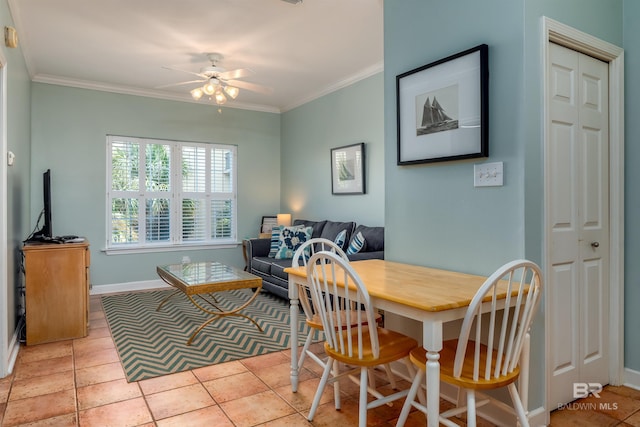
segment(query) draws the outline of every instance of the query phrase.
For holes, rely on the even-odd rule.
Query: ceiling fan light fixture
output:
[[[198,100],[202,97],[204,93],[202,89],[203,88],[196,88],[190,91],[191,95],[194,100]]]
[[[216,84],[210,80],[202,87],[203,92],[207,95],[212,95],[215,93],[217,86],[217,84]]]
[[[234,98],[235,100],[239,93],[239,89],[236,87],[227,85],[227,86],[224,87],[224,90],[233,100]]]
[[[222,90],[218,89],[215,93],[215,97],[214,95],[215,100],[218,105],[222,105],[222,104],[226,103],[227,99],[224,94]]]

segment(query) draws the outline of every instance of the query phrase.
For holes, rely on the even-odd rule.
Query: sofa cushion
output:
[[[312,233],[311,238],[316,238],[320,237],[323,229],[327,221],[326,220],[322,221],[312,221],[301,219],[296,219],[293,223],[294,227],[296,225],[309,226],[313,228],[313,232]]]
[[[271,277],[277,277],[283,280],[288,281],[288,273],[284,272],[285,268],[291,267],[292,264],[290,259],[273,259],[271,267]]]
[[[366,251],[364,252],[384,251],[384,227],[370,227],[362,225],[358,225],[354,233],[355,236],[358,232],[361,232],[363,237],[364,237],[365,243],[364,247],[362,248],[360,252]]]
[[[276,259],[291,259],[296,251],[302,244],[311,239],[313,228],[311,227],[291,226],[293,227],[283,227],[280,233],[279,240],[279,246],[275,256]]]
[[[270,257],[253,257],[251,265],[252,272],[259,272],[267,276],[271,275],[271,269],[274,259]]]
[[[354,222],[342,222],[326,221],[325,225],[320,236],[319,237],[325,238],[331,241],[335,241],[335,240],[338,235],[342,230],[346,230],[345,243],[350,241],[353,230],[354,230],[355,224]],[[345,249],[345,244],[341,245],[341,249]]]

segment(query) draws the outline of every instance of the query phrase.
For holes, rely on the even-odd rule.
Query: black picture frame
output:
[[[261,226],[260,231],[260,233],[271,233],[273,228],[273,227],[277,226],[277,215],[264,215],[266,216],[262,216]]]
[[[396,76],[397,126],[397,165],[407,165],[485,157],[489,157],[488,98],[489,81],[488,58],[488,45],[482,44]]]
[[[366,165],[365,144],[363,143],[354,144],[331,149],[331,172],[332,194],[337,195],[346,195],[365,194],[366,190],[365,165]]]

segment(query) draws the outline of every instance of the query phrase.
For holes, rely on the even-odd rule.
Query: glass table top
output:
[[[157,268],[173,276],[185,285],[191,286],[241,280],[254,279],[255,276],[242,270],[217,262],[208,261],[204,262],[198,262],[160,266]]]

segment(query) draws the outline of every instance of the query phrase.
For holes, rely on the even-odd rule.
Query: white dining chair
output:
[[[313,309],[308,290],[305,286],[299,286],[299,301],[305,315],[305,319],[309,330],[302,349],[298,358],[298,364],[297,368],[299,373],[302,368],[307,356],[316,363],[324,370],[326,363],[326,358],[322,358],[311,350],[311,345],[313,341],[323,330],[323,325],[315,309]],[[329,251],[335,253],[346,262],[350,262],[344,251],[334,242],[325,238],[314,238],[303,243],[296,251],[292,259],[292,267],[307,266],[307,263],[311,256],[317,252],[324,251]],[[391,371],[391,367],[387,364],[383,366],[392,389],[396,389],[397,387],[394,376]],[[334,382],[334,396],[336,407],[339,410],[341,405],[340,398],[339,382]],[[357,321],[357,316],[352,310],[347,317],[353,321]],[[378,324],[381,321],[382,317],[376,310],[375,319]],[[339,371],[339,367],[337,362],[333,369],[334,375],[338,375]],[[375,378],[372,374],[369,379],[371,384],[375,384]]]
[[[347,376],[359,385],[359,427],[367,426],[367,410],[389,403],[407,395],[408,388],[385,396],[368,384],[369,370],[377,366],[391,363],[395,361],[404,360],[408,371],[412,374],[413,368],[408,357],[411,350],[417,347],[417,341],[403,334],[378,327],[376,321],[376,313],[365,285],[349,263],[334,252],[320,251],[311,256],[307,264],[307,284],[315,312],[322,322],[325,339],[324,349],[328,357],[308,417],[309,422],[313,420],[326,385],[331,382],[336,383],[343,377]],[[342,363],[354,369],[328,377],[336,363]],[[374,400],[368,402],[368,394],[374,395]],[[359,371],[359,378],[353,376]],[[348,293],[344,289],[351,289]],[[352,307],[362,308],[357,310]]]
[[[324,368],[325,362],[309,349],[312,342],[317,333],[322,330],[322,325],[319,318],[315,314],[310,301],[310,297],[306,287],[300,285],[299,292],[300,304],[305,315],[306,322],[309,328],[309,332],[306,337],[304,345],[298,360],[298,370],[300,370],[307,356]],[[310,257],[318,251],[330,251],[335,253],[348,262],[347,256],[341,248],[331,240],[323,238],[313,238],[303,243],[296,251],[292,259],[292,267],[294,268],[302,266],[306,267]]]
[[[450,426],[459,426],[447,418],[467,412],[467,426],[472,427],[476,426],[476,407],[489,403],[490,398],[476,403],[476,391],[507,387],[512,401],[516,417],[523,427],[529,426],[526,410],[515,383],[520,374],[528,378],[528,372],[522,372],[519,365],[522,355],[525,359],[523,371],[528,370],[528,356],[529,330],[540,300],[542,289],[542,277],[540,269],[535,263],[525,260],[515,260],[504,265],[491,275],[477,291],[466,312],[458,339],[445,341],[440,356],[440,380],[459,387],[458,407],[440,414],[440,423]],[[427,408],[415,399],[417,391],[424,385],[426,366],[426,349],[419,347],[411,351],[410,359],[418,368],[396,426],[403,427],[412,406],[427,414]],[[466,393],[466,406],[463,400],[463,393]]]

